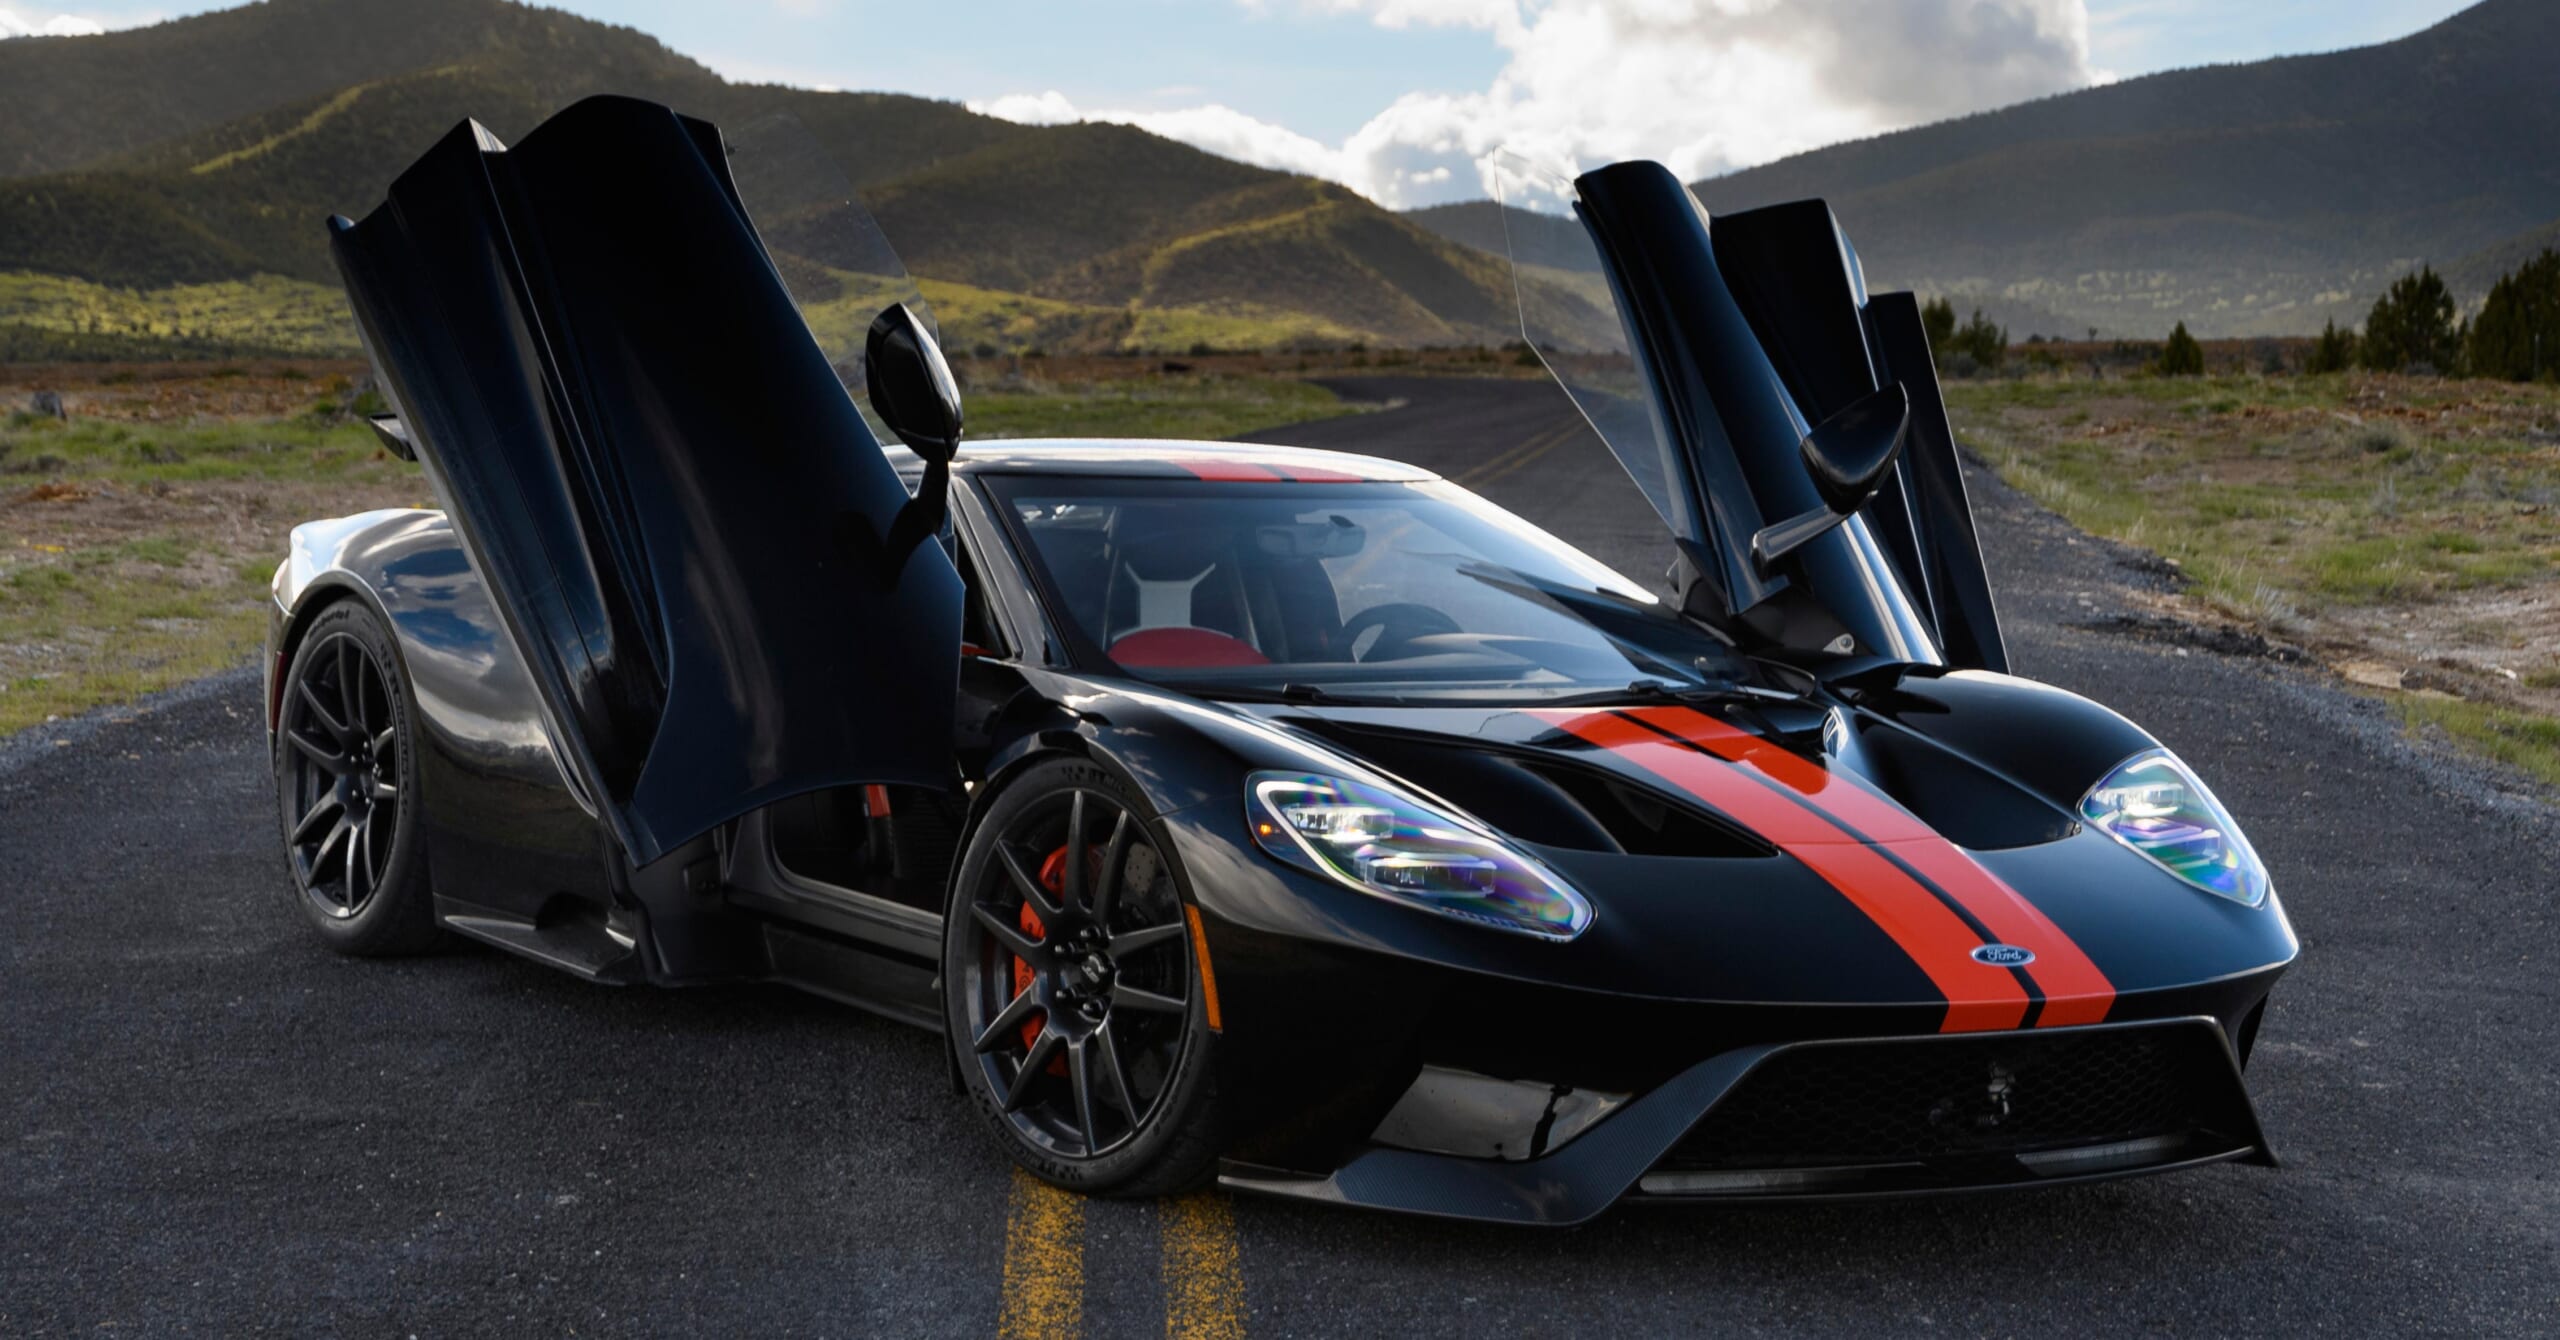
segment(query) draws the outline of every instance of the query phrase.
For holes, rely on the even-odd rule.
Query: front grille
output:
[[[1778,1052],[1750,1071],[1657,1166],[1670,1171],[1842,1167],[2022,1153],[2219,1131],[2235,1135],[2247,1122],[2245,1102],[2213,1025],[2199,1021],[2154,1026],[1886,1040],[1805,1046]]]

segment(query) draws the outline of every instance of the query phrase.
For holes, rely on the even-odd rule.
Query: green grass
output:
[[[2463,747],[2523,773],[2548,786],[2560,787],[2560,720],[2491,703],[2410,695],[2394,699],[2394,706],[2412,734],[2422,735],[2433,729]]]
[[[2085,529],[2152,549],[2180,562],[2229,613],[2260,617],[2265,595],[2279,592],[2297,613],[2424,600],[2473,589],[2543,583],[2560,574],[2560,543],[2545,509],[2560,489],[2560,461],[2526,434],[2536,415],[2560,414],[2560,396],[2545,388],[2468,383],[2396,385],[2392,408],[2418,411],[2423,433],[2394,418],[2365,418],[2349,378],[2222,378],[2087,382],[2052,379],[1950,383],[1946,396],[1965,440],[2011,483]]]
[[[53,654],[43,660],[13,655],[20,671],[0,684],[0,734],[135,697],[239,664],[254,652],[262,641],[265,575],[234,569],[205,582],[172,580],[168,555],[184,548],[172,539],[127,555],[114,547],[76,552],[69,563],[19,569],[0,579],[0,645],[13,650],[39,647]]]

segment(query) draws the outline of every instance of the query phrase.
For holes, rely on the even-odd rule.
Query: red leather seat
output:
[[[1122,666],[1154,668],[1191,668],[1262,665],[1270,663],[1268,658],[1248,643],[1227,634],[1197,627],[1160,627],[1134,631],[1115,640],[1107,649],[1107,654]]]

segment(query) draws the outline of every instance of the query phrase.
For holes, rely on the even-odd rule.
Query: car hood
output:
[[[1492,966],[1639,995],[1792,1004],[1943,1004],[1947,1030],[2096,1023],[2117,1015],[2124,997],[2233,978],[2289,961],[2296,943],[2274,898],[2254,909],[2200,892],[2075,818],[2073,803],[2115,763],[2154,745],[2135,727],[2071,694],[1999,675],[1933,672],[1854,704],[1650,704],[1603,708],[1254,707],[1242,710],[1305,732],[1512,837],[1583,889],[1598,910],[1593,927],[1572,944],[1488,947]],[[2037,740],[2042,764],[2022,768],[1999,756],[2001,741]]]

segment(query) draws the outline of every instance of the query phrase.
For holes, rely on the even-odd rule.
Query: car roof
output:
[[[954,472],[1303,483],[1418,482],[1439,478],[1435,473],[1399,462],[1357,454],[1279,445],[1163,439],[997,439],[964,443],[954,461]],[[907,448],[892,444],[885,453],[902,476],[919,475],[923,463]]]

